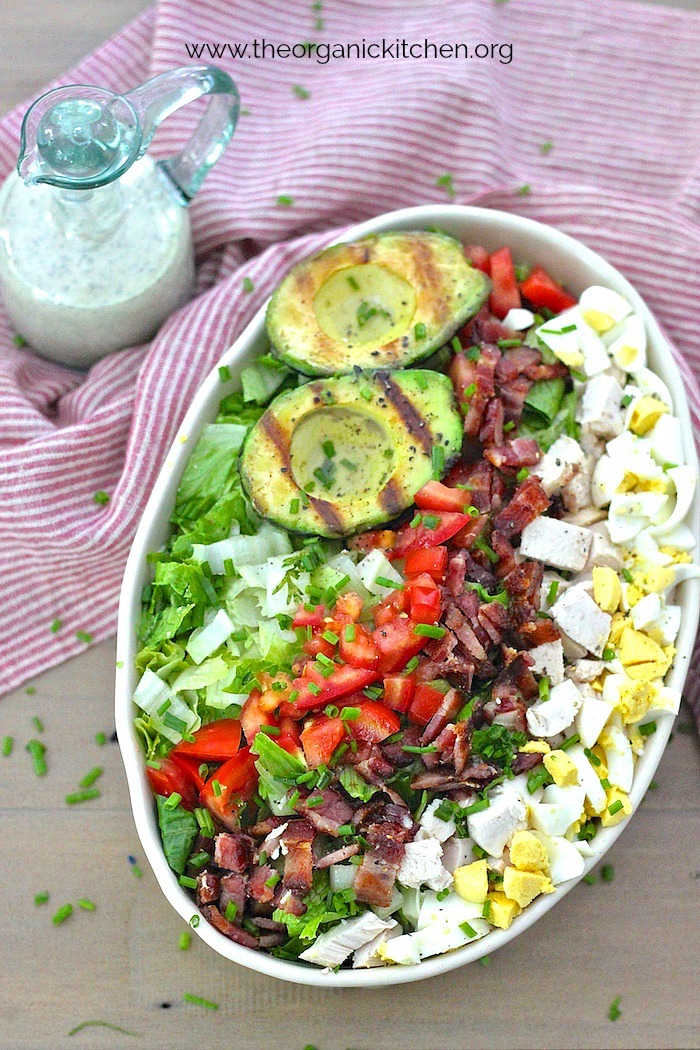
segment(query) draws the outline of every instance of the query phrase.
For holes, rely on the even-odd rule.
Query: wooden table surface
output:
[[[699,1047],[700,869],[700,750],[685,710],[657,773],[657,785],[605,860],[615,868],[614,882],[577,886],[555,910],[489,960],[437,979],[378,992],[345,989],[330,993],[275,981],[226,962],[195,938],[188,952],[177,947],[184,925],[162,896],[142,854],[131,816],[117,744],[96,745],[95,732],[112,733],[114,642],[105,642],[1,700],[0,737],[15,736],[14,754],[0,760],[0,817],[4,855],[0,867],[0,1049],[58,1050],[64,1047],[131,1047],[158,1050],[225,1045],[240,1050],[300,1050],[310,1043],[322,1050],[374,1047],[383,1050],[450,1050],[454,1048]],[[0,111],[20,102],[143,9],[141,0],[48,0],[39,8],[30,0],[4,0],[2,14],[4,75],[0,87]],[[100,799],[69,808],[63,798],[94,765],[104,766]],[[39,735],[47,747],[48,776],[34,777],[25,742]],[[139,1034],[137,1039],[98,1027],[69,1036],[72,1027],[87,1019],[104,1019]],[[184,1002],[184,992],[219,1002],[217,1013]],[[74,903],[74,914],[59,927],[50,922],[56,908]],[[609,1005],[620,995],[622,1016],[615,1023],[607,1019]],[[35,893],[49,891],[49,903],[34,907]],[[76,906],[80,897],[96,902],[92,913]],[[31,723],[35,715],[45,724],[41,735]],[[678,6],[697,7],[697,0],[681,0]]]

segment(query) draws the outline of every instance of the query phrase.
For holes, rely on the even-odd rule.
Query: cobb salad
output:
[[[375,236],[328,250],[293,268],[267,309],[271,349],[236,379],[223,367],[220,415],[202,433],[181,479],[167,545],[150,555],[154,577],[143,593],[135,725],[143,742],[166,858],[205,920],[239,945],[324,968],[410,965],[504,929],[536,898],[581,875],[598,829],[627,819],[636,761],[660,718],[677,713],[681,695],[665,683],[682,617],[673,588],[700,572],[690,559],[695,537],[684,523],[697,479],[685,460],[669,389],[647,366],[644,324],[619,293],[595,285],[575,300],[532,260],[515,265],[509,247],[490,253],[435,231]]]

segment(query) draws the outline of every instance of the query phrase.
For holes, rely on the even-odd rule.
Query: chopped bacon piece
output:
[[[542,759],[542,755],[538,753],[528,753],[518,752],[514,757],[512,765],[512,772],[516,775],[530,770],[539,764]]]
[[[561,635],[553,620],[546,618],[539,618],[539,619],[527,622],[521,625],[518,630],[518,633],[525,643],[522,648],[530,649],[549,642],[553,642],[559,640]]]
[[[465,787],[481,788],[501,772],[498,767],[484,762],[477,762],[467,766],[459,776],[448,771],[438,772],[429,772],[418,774],[411,782],[411,787],[415,790],[437,790],[449,792]]]
[[[312,845],[316,833],[314,828],[306,819],[292,820],[284,834],[282,841],[288,852],[285,857],[283,880],[284,888],[304,894],[309,892],[312,885],[313,875],[312,868],[313,864]]]
[[[525,376],[518,376],[506,385],[500,388],[500,395],[504,405],[504,411],[507,422],[518,422],[521,417],[525,400],[533,382]]]
[[[503,637],[510,625],[509,611],[499,602],[485,603],[480,606],[477,616],[479,625],[488,636],[492,644],[496,645],[501,643]]]
[[[462,345],[467,346],[484,342],[493,344],[497,344],[499,340],[515,338],[518,334],[506,327],[492,315],[487,305],[484,305],[474,317],[467,323],[462,331]]]
[[[486,459],[481,459],[477,462],[472,464],[460,463],[453,467],[446,477],[445,482],[450,485],[465,484],[469,485],[471,492],[471,502],[479,511],[484,512],[500,508],[505,491],[505,485],[503,480],[491,464]]]
[[[324,833],[333,835],[337,834],[338,828],[347,823],[353,817],[353,810],[349,803],[336,792],[327,788],[321,791],[316,790],[304,799],[300,799],[296,804],[297,811],[303,814],[313,827]],[[309,798],[317,799],[321,796],[322,800],[320,805],[309,805]]]
[[[467,722],[460,722],[454,727],[455,739],[453,750],[453,758],[456,775],[462,776],[469,760],[471,749],[470,729]]]
[[[203,870],[197,877],[196,900],[199,906],[214,903],[219,899],[220,889],[220,876],[208,870]]]
[[[541,562],[528,559],[517,566],[504,580],[505,587],[515,603],[524,607],[533,614],[539,610],[540,602],[540,594],[544,570]]]
[[[528,369],[541,363],[542,359],[541,354],[537,349],[523,346],[506,350],[502,355],[496,370],[496,380],[500,387],[513,382],[519,375],[526,374]]]
[[[495,566],[495,574],[502,579],[512,572],[516,565],[514,550],[508,538],[500,532],[496,530],[492,533],[491,540],[491,547],[499,559]]]
[[[254,844],[252,839],[243,833],[234,831],[235,832],[222,832],[216,836],[214,848],[214,863],[221,868],[238,873],[244,873],[252,861]]]
[[[538,478],[534,476],[529,476],[519,485],[509,503],[500,511],[495,520],[495,529],[501,532],[508,539],[521,532],[526,525],[535,520],[549,505],[550,501]]]
[[[215,905],[209,905],[202,908],[202,913],[209,923],[230,939],[244,946],[251,948],[259,948],[259,941],[249,933],[233,923],[226,919]]]
[[[328,854],[316,861],[316,869],[322,869],[344,861],[355,855],[359,852],[359,844],[353,843],[338,849]]]
[[[479,441],[485,446],[499,446],[503,445],[504,406],[499,397],[493,397],[488,403],[479,432]]]
[[[451,605],[444,620],[446,626],[456,635],[462,647],[474,661],[480,662],[487,659],[488,654],[464,614],[456,605]]]
[[[234,921],[239,924],[242,918],[245,906],[247,882],[247,878],[244,874],[232,873],[221,877],[221,889],[218,908],[225,915],[228,903],[233,903],[236,908]]]
[[[272,902],[275,894],[274,888],[266,884],[274,874],[274,869],[269,865],[265,864],[254,868],[249,879],[247,889],[247,893],[250,898],[262,904],[268,904]]]
[[[426,726],[421,741],[422,745],[429,744],[438,737],[446,726],[456,718],[463,705],[462,695],[455,689],[450,689],[445,695],[441,704]]]
[[[287,889],[282,885],[277,891],[274,901],[274,907],[293,915],[298,916],[305,914],[307,908],[299,896],[291,890]]]
[[[536,465],[542,456],[537,440],[525,438],[515,438],[496,447],[489,447],[484,450],[484,456],[496,467],[500,470],[508,470],[512,471]]]
[[[484,708],[484,714],[487,720],[493,724],[502,725],[512,732],[526,732],[526,706],[522,700],[515,695],[508,695],[488,702]]]
[[[534,662],[532,656],[528,653],[511,651],[510,659],[507,665],[500,671],[492,688],[492,696],[497,699],[513,696],[514,690],[517,697],[517,690],[527,699],[536,696],[538,692],[538,685],[530,669]],[[509,655],[507,651],[503,654],[507,659]]]
[[[396,877],[405,851],[405,842],[411,839],[416,829],[408,811],[392,804],[388,804],[379,810],[375,810],[376,816],[365,832],[365,836],[370,845],[356,874],[353,886],[357,899],[376,907],[386,907],[390,904]]]
[[[550,364],[534,364],[528,367],[525,371],[525,376],[534,382],[556,378],[565,378],[568,374],[569,370],[565,365],[558,361]]]

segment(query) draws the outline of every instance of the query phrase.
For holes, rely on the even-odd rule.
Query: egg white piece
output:
[[[605,332],[629,316],[632,312],[632,307],[620,294],[611,289],[601,286],[594,285],[584,290],[579,300],[579,309],[585,321],[597,332]]]
[[[646,333],[643,320],[637,315],[633,315],[626,320],[621,333],[608,348],[611,358],[618,367],[626,372],[635,374],[646,368]]]
[[[542,842],[547,852],[549,867],[549,879],[555,886],[580,876],[584,871],[585,863],[581,854],[575,846],[565,838],[561,836],[550,836],[540,833],[536,835]]]
[[[614,709],[611,703],[595,697],[584,697],[582,704],[575,721],[576,729],[580,736],[582,745],[586,748],[591,749],[597,741],[601,732],[608,721]]]
[[[614,461],[609,455],[603,454],[596,463],[594,468],[591,487],[591,495],[594,505],[601,508],[607,506],[624,480],[625,471],[623,463]]]
[[[607,778],[611,784],[626,792],[631,791],[634,773],[634,758],[630,742],[621,729],[612,725],[605,729],[601,736],[601,745],[605,753],[608,771]]]
[[[514,308],[509,311],[501,323],[507,328],[517,331],[522,331],[531,327],[534,322],[534,314],[530,311],[524,308]]]
[[[561,361],[568,366],[577,368],[583,364],[584,357],[579,344],[578,328],[584,322],[577,306],[564,311],[551,320],[547,321],[536,329],[536,335],[554,354]]]
[[[581,818],[583,811],[585,796],[585,791],[583,787],[574,785],[565,787],[559,787],[555,785],[550,785],[545,788],[540,803],[531,803],[528,808],[531,823],[533,828],[551,836],[558,836],[565,835],[571,825]]]
[[[582,746],[578,744],[570,748],[567,753],[577,767],[579,781],[594,812],[598,814],[602,812],[606,804],[606,794],[596,770],[585,754]]]
[[[654,535],[662,535],[672,530],[681,524],[689,511],[694,495],[697,482],[697,478],[694,469],[689,466],[677,466],[666,470],[667,476],[671,478],[676,491],[675,504],[670,514],[663,521],[654,524],[650,531]]]
[[[654,372],[651,369],[643,368],[635,374],[635,382],[644,395],[655,397],[664,403],[673,412],[673,401],[669,389],[662,379]]]

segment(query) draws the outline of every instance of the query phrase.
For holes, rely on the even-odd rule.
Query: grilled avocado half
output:
[[[440,476],[462,449],[462,424],[448,376],[427,370],[406,370],[396,373],[381,371],[315,380],[277,397],[249,432],[241,452],[240,470],[244,488],[258,513],[291,531],[331,537],[345,536],[390,520],[412,504],[416,491],[433,477]]]
[[[490,278],[470,265],[460,242],[448,235],[434,232],[402,232],[374,235],[352,243],[336,245],[298,264],[287,274],[271,298],[266,315],[267,330],[275,354],[293,368],[308,375],[332,375],[350,372],[354,369],[402,368],[428,356],[450,339],[457,329],[483,305],[490,291]]]

